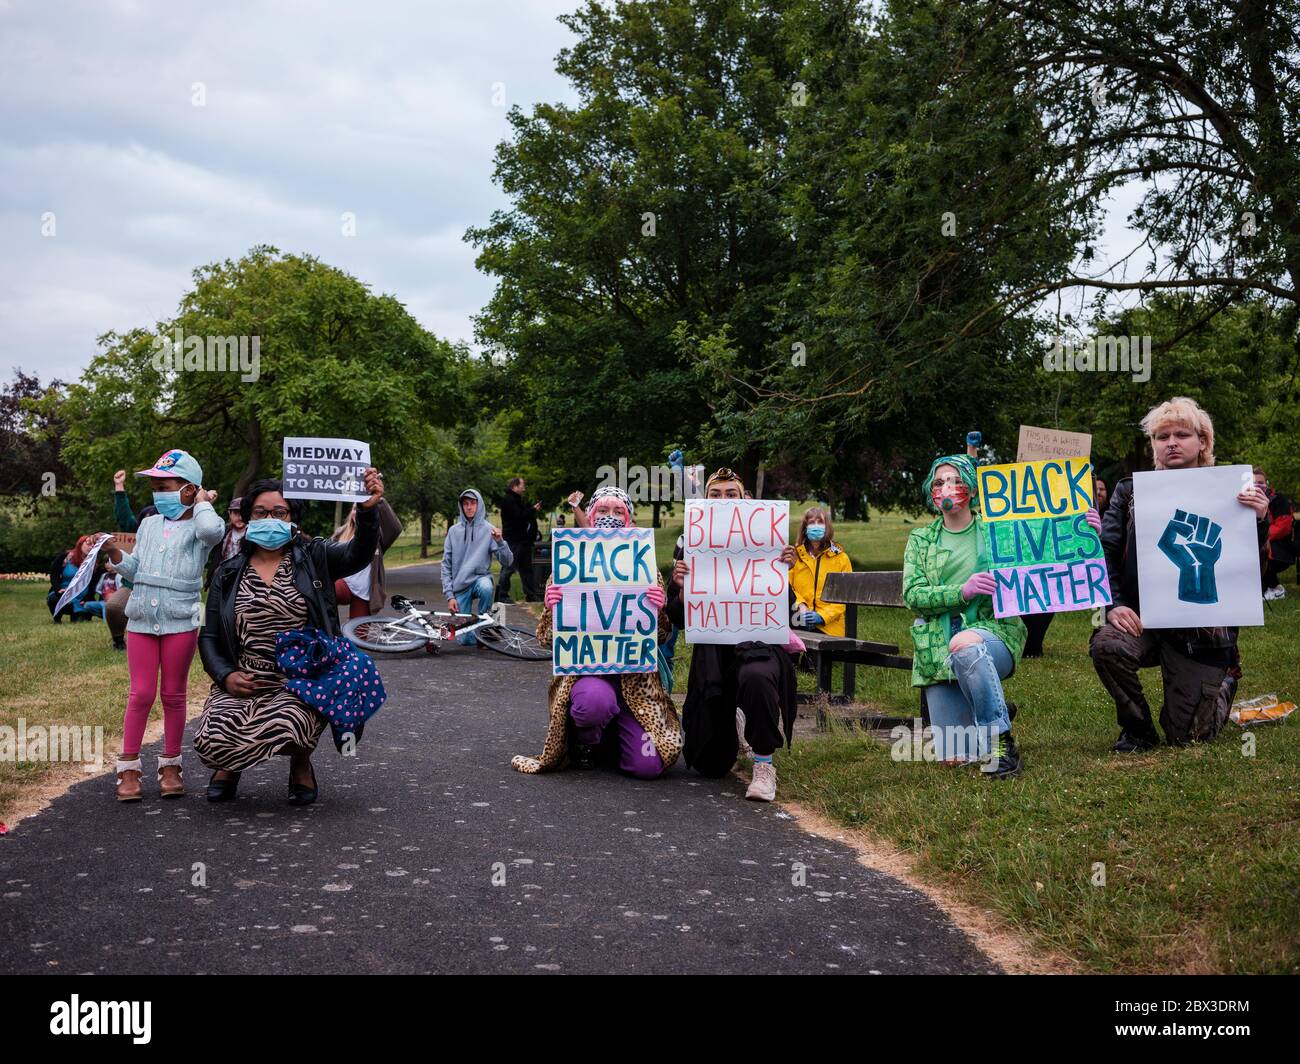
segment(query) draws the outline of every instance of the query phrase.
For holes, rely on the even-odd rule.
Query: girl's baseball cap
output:
[[[198,462],[185,450],[173,449],[164,453],[151,468],[139,471],[134,475],[158,478],[178,478],[197,485],[202,485],[202,470]]]

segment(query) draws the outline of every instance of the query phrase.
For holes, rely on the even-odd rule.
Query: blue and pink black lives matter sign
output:
[[[555,606],[552,629],[553,671],[554,675],[611,675],[654,671],[658,668],[657,649],[658,612],[644,599],[647,591],[657,583],[653,529],[630,528],[614,530],[583,528],[555,528],[552,533],[552,583],[562,589],[561,601]]]
[[[988,568],[995,578],[994,608],[996,617],[1092,609],[1112,602],[1104,555],[1098,535],[1086,521],[1086,512],[1093,506],[1091,462],[1085,458],[1066,458],[984,466],[977,469],[981,510],[988,541]]]

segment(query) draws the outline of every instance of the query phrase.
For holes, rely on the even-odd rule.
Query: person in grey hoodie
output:
[[[488,524],[483,498],[477,490],[470,488],[462,492],[459,498],[460,515],[446,533],[441,570],[442,586],[450,611],[462,613],[486,612],[493,604],[494,585],[490,574],[493,557],[497,558],[503,567],[513,563],[513,555],[500,530]],[[464,646],[477,643],[473,633],[456,637]]]

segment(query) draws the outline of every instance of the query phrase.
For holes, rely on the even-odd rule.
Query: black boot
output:
[[[1112,747],[1112,752],[1125,753],[1144,752],[1158,747],[1158,739],[1155,740],[1139,736],[1135,736],[1126,731],[1122,731],[1120,736]]]
[[[989,756],[981,761],[981,772],[992,778],[1010,778],[1018,775],[1022,768],[1022,760],[1010,730],[996,737],[994,747]]]

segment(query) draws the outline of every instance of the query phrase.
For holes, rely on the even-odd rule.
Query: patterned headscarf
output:
[[[628,516],[628,528],[635,524],[635,509],[631,499],[627,492],[613,485],[608,485],[598,489],[593,493],[588,510],[590,510],[599,499],[611,497],[616,499],[622,503],[626,509]]]

